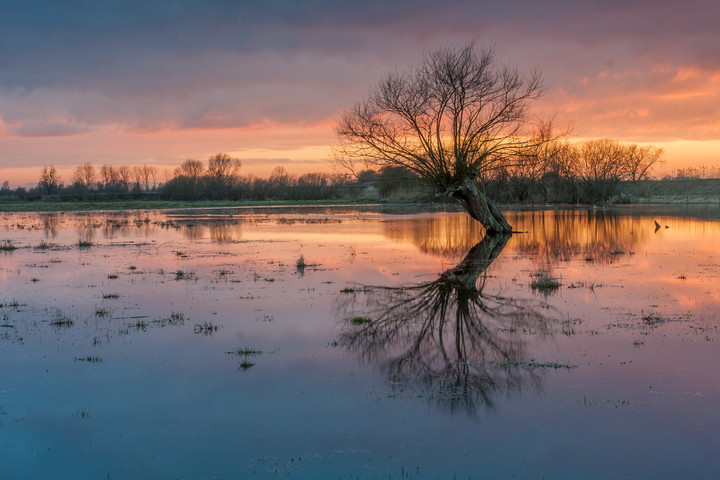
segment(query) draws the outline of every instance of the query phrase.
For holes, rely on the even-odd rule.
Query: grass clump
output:
[[[366,317],[359,316],[357,316],[350,319],[350,320],[353,325],[361,325],[371,323],[371,319],[370,319]]]
[[[55,319],[51,320],[51,325],[55,327],[61,328],[66,327],[64,328],[70,327],[74,325],[74,321],[70,318],[59,312]]]
[[[210,335],[217,331],[219,327],[210,321],[206,322],[198,323],[194,325],[194,333],[197,334]]]
[[[534,291],[538,291],[546,294],[555,292],[562,285],[560,281],[556,278],[551,276],[547,271],[541,271],[533,274],[533,279],[531,282],[531,289]]]
[[[79,240],[78,243],[78,247],[81,248],[88,248],[92,246],[93,245],[91,241],[87,240]]]
[[[118,277],[118,275],[114,274],[111,274],[107,275],[107,278],[110,279],[117,279]]]
[[[302,271],[306,268],[307,264],[306,263],[303,255],[300,255],[299,259],[296,262],[296,267],[298,271]]]
[[[119,298],[119,294],[115,293],[111,293],[107,294],[103,294],[102,298],[105,299],[117,299]]]
[[[0,244],[0,251],[3,251],[8,252],[16,250],[17,248],[18,247],[14,246],[10,240],[3,240]]]
[[[110,311],[104,308],[96,308],[95,312],[95,316],[98,317],[103,318],[109,315]]]

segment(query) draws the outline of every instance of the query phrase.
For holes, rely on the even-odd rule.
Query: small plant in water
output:
[[[298,271],[303,272],[307,265],[306,263],[303,255],[300,255],[299,259],[296,262],[296,267]]]
[[[371,319],[364,317],[360,316],[356,316],[351,319],[351,323],[355,325],[361,325],[371,323]]]
[[[96,308],[95,312],[95,316],[98,317],[102,318],[107,316],[109,315],[109,311],[107,309],[103,308]]]
[[[92,242],[88,240],[79,240],[78,243],[78,247],[81,248],[88,248],[92,246]]]
[[[13,251],[17,249],[18,248],[14,246],[10,240],[3,240],[0,244],[0,251],[4,251],[8,252],[9,251]]]
[[[534,292],[536,290],[542,293],[546,294],[555,292],[562,285],[557,278],[550,276],[549,272],[541,271],[533,274],[533,279],[531,282],[531,288]]]
[[[212,322],[203,322],[194,325],[194,333],[199,334],[210,335],[218,330],[218,326],[213,324]]]
[[[51,325],[60,328],[65,327],[69,327],[74,325],[74,321],[70,318],[59,312],[56,317],[56,318],[51,321]]]
[[[119,276],[115,274],[111,274],[106,277],[109,279],[117,279],[118,277]]]
[[[105,299],[117,299],[119,298],[119,294],[115,293],[112,293],[108,294],[103,294],[102,298]]]

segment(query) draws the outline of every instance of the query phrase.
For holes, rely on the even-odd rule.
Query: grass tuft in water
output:
[[[8,252],[16,250],[17,248],[18,247],[14,246],[10,240],[3,240],[0,244],[0,251],[3,251]]]
[[[70,327],[74,325],[74,321],[70,318],[59,312],[56,317],[50,322],[52,326],[60,328],[66,327],[64,328]]]
[[[355,325],[361,325],[371,323],[371,319],[365,317],[359,316],[357,316],[350,319],[351,323]]]
[[[81,248],[88,248],[92,246],[93,245],[91,241],[87,240],[79,240],[78,243],[78,247]]]
[[[218,330],[219,327],[210,321],[206,322],[198,323],[194,325],[194,333],[197,334],[210,335]]]
[[[551,276],[548,272],[544,271],[540,271],[533,274],[533,279],[531,282],[531,289],[534,291],[538,291],[545,294],[552,293],[559,289],[561,285],[560,281],[556,278]]]

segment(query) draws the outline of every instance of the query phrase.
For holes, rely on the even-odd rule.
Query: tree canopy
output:
[[[488,233],[508,233],[513,231],[502,214],[482,191],[482,181],[494,171],[523,161],[526,151],[547,140],[547,129],[536,130],[529,122],[529,104],[541,96],[544,90],[540,73],[534,70],[524,74],[515,68],[499,64],[492,48],[479,49],[472,43],[463,46],[443,48],[425,53],[419,64],[403,72],[389,73],[380,81],[366,98],[344,112],[336,126],[339,143],[335,162],[353,171],[358,161],[375,166],[402,166],[414,172],[442,193],[459,201],[473,218],[482,222]]]

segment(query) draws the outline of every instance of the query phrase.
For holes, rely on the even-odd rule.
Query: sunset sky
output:
[[[76,164],[153,164],[170,171],[186,158],[205,159],[216,152],[227,152],[243,160],[242,172],[266,176],[275,165],[284,165],[290,172],[329,171],[328,158],[335,139],[332,126],[341,110],[363,97],[384,72],[412,65],[424,50],[476,40],[479,45],[494,45],[499,59],[523,69],[537,68],[543,72],[548,92],[535,110],[542,118],[553,114],[578,137],[611,137],[622,141],[651,143],[665,148],[665,162],[656,173],[686,166],[720,165],[720,2],[713,0],[492,1],[286,0],[237,1],[69,0],[1,0],[0,5],[0,178],[14,185],[37,181],[41,166],[55,164],[66,182]]]

